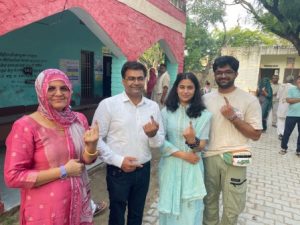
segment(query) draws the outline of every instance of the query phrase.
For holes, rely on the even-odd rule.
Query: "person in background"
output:
[[[31,224],[60,225],[64,224],[71,225],[86,225],[93,224],[93,216],[90,201],[90,192],[85,164],[90,164],[95,161],[98,156],[98,152],[96,148],[99,136],[98,132],[99,128],[96,120],[94,127],[89,128],[86,117],[82,114],[71,111],[70,104],[72,92],[72,86],[68,78],[62,71],[55,69],[47,69],[39,74],[35,82],[35,87],[39,104],[37,111],[29,115],[24,116],[15,122],[6,140],[6,152],[4,170],[4,176],[7,186],[13,188],[20,188],[21,192],[20,215],[20,224],[24,225]]]
[[[165,64],[160,64],[158,71],[158,76],[157,81],[154,87],[152,94],[152,100],[158,103],[160,109],[162,109],[165,103],[165,101],[168,91],[170,83],[170,76],[168,73],[167,68]]]
[[[272,90],[272,121],[272,125],[273,127],[277,127],[277,114],[279,102],[277,96],[278,91],[280,86],[279,82],[278,84],[279,76],[277,75],[273,75],[272,78],[271,86]]]
[[[205,86],[203,90],[203,94],[205,94],[211,92],[211,85],[209,81],[206,81],[205,84]]]
[[[288,89],[288,94],[286,100],[287,103],[289,103],[288,110],[286,118],[283,136],[281,142],[281,150],[279,153],[283,155],[287,153],[288,145],[288,143],[290,136],[294,129],[297,123],[298,129],[298,136],[296,150],[296,154],[299,158],[300,156],[300,74],[296,79],[296,86]]]
[[[277,113],[277,132],[279,140],[282,140],[283,135],[284,131],[286,116],[288,109],[289,103],[286,102],[288,91],[291,87],[294,87],[293,83],[294,81],[294,77],[292,76],[287,76],[286,81],[288,83],[285,83],[281,84],[277,93],[277,97],[279,102]]]
[[[98,148],[101,152],[101,158],[107,165],[107,171],[106,178],[110,204],[109,225],[125,225],[125,220],[124,216],[127,208],[127,225],[142,225],[143,212],[150,179],[150,167],[151,153],[150,148],[158,148],[164,143],[164,131],[160,111],[158,105],[153,101],[143,97],[144,84],[147,73],[145,66],[139,62],[133,61],[128,61],[123,66],[121,71],[122,77],[122,81],[125,91],[119,94],[101,101],[94,115],[94,121],[98,121],[101,125]]]
[[[265,77],[260,80],[257,91],[257,96],[259,100],[261,106],[262,112],[262,116],[263,132],[266,132],[267,128],[267,121],[270,110],[272,107],[272,101],[273,95],[272,88],[270,83],[269,78]]]
[[[151,99],[153,89],[156,83],[157,79],[157,77],[156,72],[154,68],[151,68],[149,71],[149,79],[147,83],[147,85],[146,94],[147,98]]]
[[[204,153],[204,157],[203,161],[204,165],[205,183],[207,194],[204,198],[205,207],[204,212],[203,225],[236,225],[239,214],[245,209],[247,187],[246,166],[242,163],[247,162],[250,150],[249,140],[259,140],[262,128],[261,109],[257,98],[235,86],[234,82],[238,75],[239,61],[235,58],[231,56],[222,56],[215,59],[213,66],[215,80],[218,86],[218,90],[204,95],[204,101],[208,111],[212,113],[211,126],[208,149]],[[248,157],[239,164],[234,164],[232,158],[234,153],[241,154],[239,153],[247,154]],[[221,219],[219,219],[219,200],[222,191],[223,214]]]
[[[211,114],[206,110],[201,98],[199,83],[195,75],[191,73],[182,73],[177,75],[177,78],[170,92],[166,101],[166,107],[162,109],[162,114],[166,137],[164,144],[161,148],[161,159],[159,165],[159,202],[158,206],[159,214],[159,225],[197,225],[202,223],[203,207],[203,199],[206,193],[203,176],[203,163],[201,159],[201,151],[205,149],[209,134]]]

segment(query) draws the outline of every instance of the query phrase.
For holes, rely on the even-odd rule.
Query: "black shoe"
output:
[[[283,136],[284,135],[279,134],[281,135],[278,135],[278,139],[281,140],[282,140]]]
[[[284,155],[288,152],[287,151],[286,149],[281,149],[279,152],[279,154]]]
[[[277,128],[277,126],[278,125],[274,124],[271,126]]]
[[[300,152],[296,152],[296,154],[300,159]]]

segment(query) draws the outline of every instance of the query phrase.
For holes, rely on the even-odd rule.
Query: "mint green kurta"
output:
[[[206,110],[203,111],[201,116],[197,118],[189,118],[186,113],[186,108],[181,106],[174,112],[168,111],[165,107],[162,111],[163,122],[166,135],[166,139],[163,146],[161,148],[161,159],[159,165],[159,203],[158,205],[160,225],[198,225],[202,224],[202,200],[206,193],[203,176],[203,164],[202,159],[196,164],[191,164],[184,160],[171,156],[171,154],[177,151],[192,151],[185,143],[185,140],[182,134],[185,129],[189,126],[189,122],[191,121],[196,132],[196,136],[202,140],[208,140],[209,134],[211,113]],[[202,155],[198,153],[200,157]]]

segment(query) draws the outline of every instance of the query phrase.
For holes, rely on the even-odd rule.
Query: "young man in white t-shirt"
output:
[[[208,148],[204,154],[205,178],[205,185],[208,193],[204,199],[205,208],[204,213],[203,225],[232,225],[237,224],[237,220],[240,213],[244,210],[246,199],[246,191],[247,187],[246,178],[246,167],[230,165],[224,161],[224,154],[227,153],[241,150],[246,151],[250,151],[248,143],[249,139],[255,140],[259,140],[262,130],[261,108],[257,99],[252,95],[238,88],[233,84],[238,75],[239,61],[231,56],[221,56],[214,61],[213,68],[216,82],[218,86],[218,90],[209,93],[204,96],[204,101],[208,110],[213,114],[212,119],[210,136]],[[223,198],[223,214],[221,220],[219,220],[219,196],[222,191]]]

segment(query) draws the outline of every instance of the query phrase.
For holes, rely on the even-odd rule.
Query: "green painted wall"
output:
[[[74,91],[73,98],[77,106],[80,102],[81,85],[80,70],[80,56],[81,50],[94,52],[94,74],[94,93],[95,97],[102,96],[102,49],[103,45],[95,35],[89,31],[87,27],[73,14],[68,11],[57,14],[12,32],[0,37],[0,100],[0,108],[5,107],[21,105],[29,105],[37,103],[34,87],[34,81],[39,72],[47,68],[51,68],[68,69],[68,71],[73,73],[72,80]],[[32,75],[26,74],[22,70],[27,67],[31,67],[33,72]]]
[[[170,87],[172,87],[172,86],[175,81],[177,77],[178,71],[178,64],[171,63],[167,57],[165,57],[165,62],[167,66],[167,70],[170,76]]]
[[[119,57],[121,58],[113,57],[112,60],[112,74],[111,87],[112,95],[115,95],[121,93],[124,89],[122,82],[121,70],[124,63],[127,61],[125,57]]]

